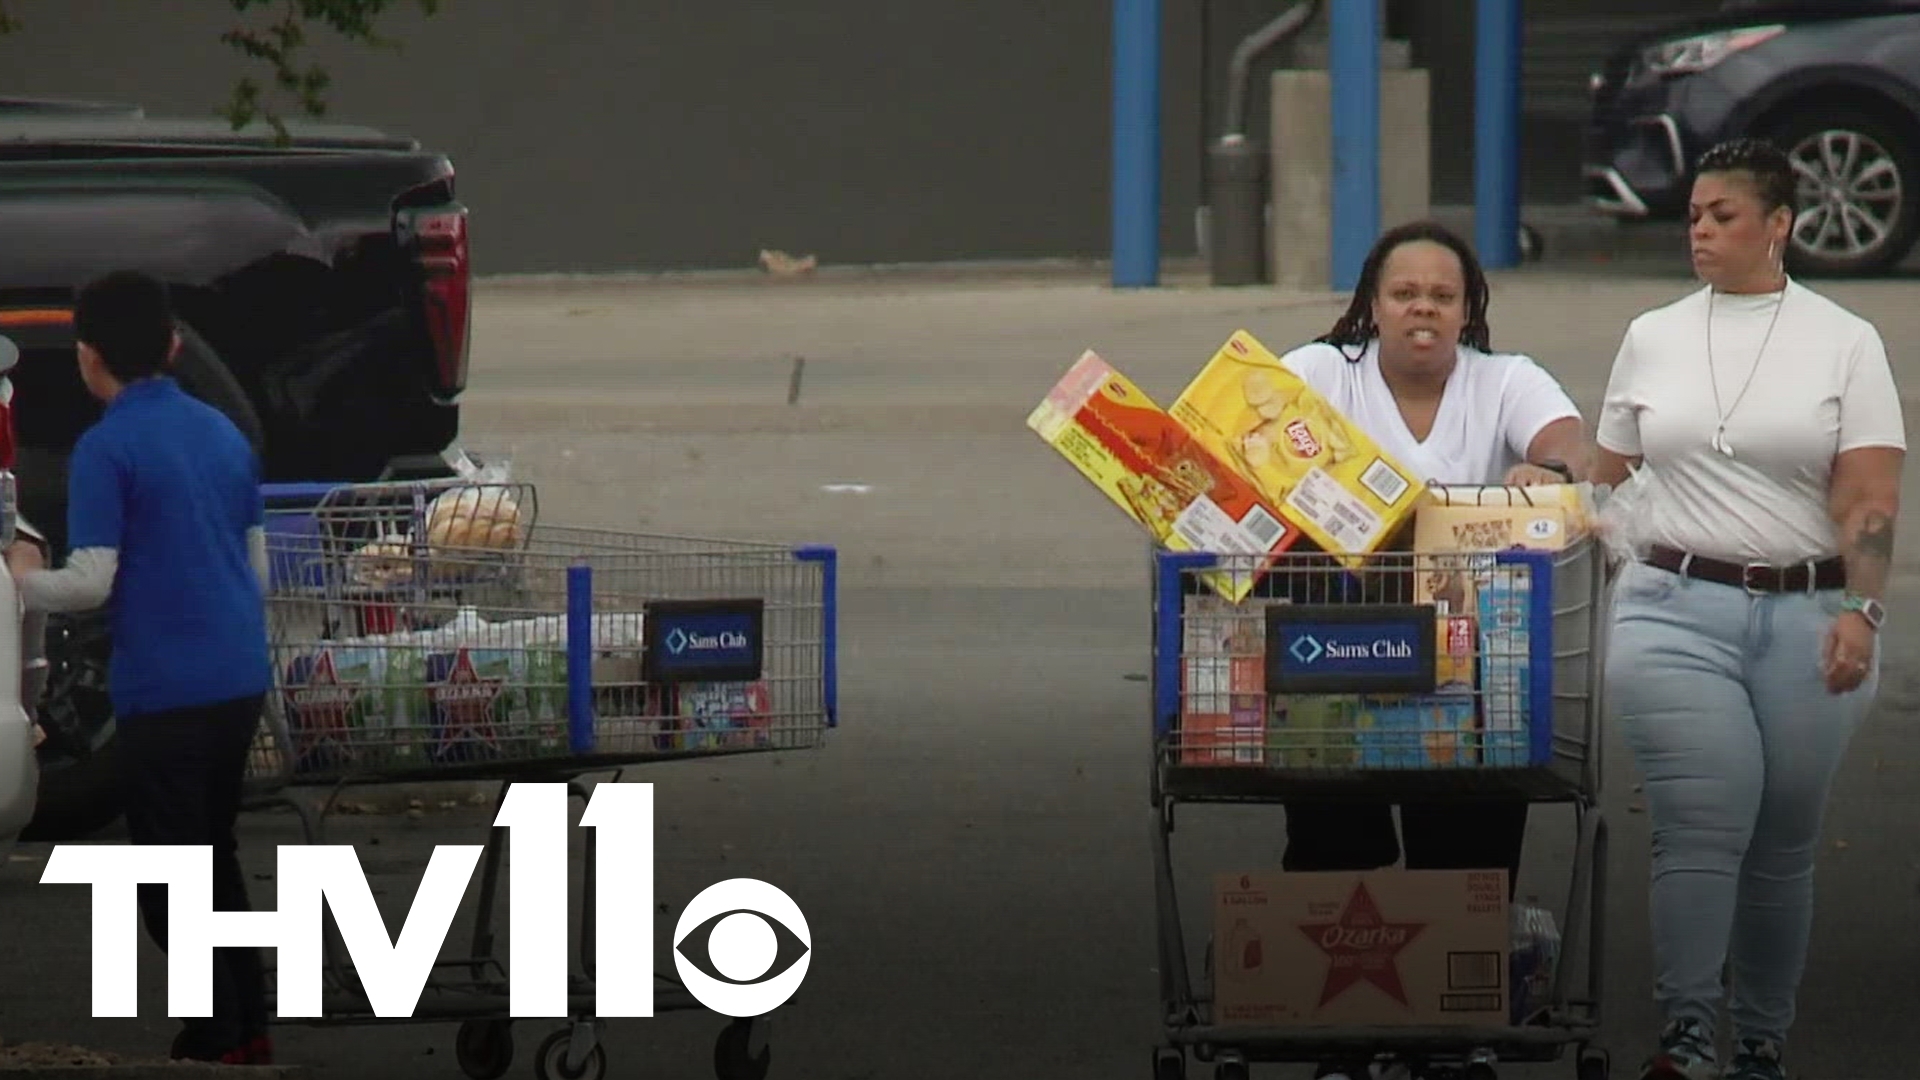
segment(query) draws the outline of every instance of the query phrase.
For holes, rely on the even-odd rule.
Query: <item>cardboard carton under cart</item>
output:
[[[1597,1046],[1607,836],[1599,799],[1606,567],[1604,547],[1586,531],[1545,544],[1364,553],[1210,553],[1150,547],[1153,609],[1151,693],[1157,936],[1164,1033],[1154,1059],[1155,1080],[1183,1079],[1189,1056],[1215,1065],[1217,1080],[1244,1080],[1253,1062],[1366,1061],[1385,1052],[1425,1064],[1425,1075],[1492,1080],[1498,1063],[1560,1061],[1572,1046],[1576,1080],[1606,1080],[1609,1058]],[[1506,871],[1225,872],[1212,879],[1209,944],[1201,978],[1191,970],[1173,870],[1171,835],[1182,804],[1437,800],[1490,797],[1572,805],[1578,835],[1557,960],[1538,985],[1514,987]],[[1493,511],[1478,506],[1429,514],[1427,541],[1459,524],[1470,536]],[[1207,587],[1223,573],[1257,584],[1237,601]],[[1277,821],[1259,837],[1263,847],[1281,838]]]
[[[820,748],[836,721],[836,553],[831,547],[797,547],[559,527],[538,522],[533,486],[464,477],[450,481],[268,486],[269,624],[275,679],[249,766],[250,806],[286,803],[300,816],[307,843],[319,843],[324,817],[347,786],[469,779],[499,781],[502,802],[514,782],[561,781],[583,801],[591,793],[577,778],[657,761]],[[477,1080],[502,1077],[515,1054],[507,974],[495,943],[495,910],[509,829],[489,828],[470,952],[435,963],[412,1022],[460,1022],[454,1048],[461,1071]],[[569,973],[568,1015],[534,1050],[533,1072],[539,1079],[599,1080],[608,1070],[594,1005],[595,840],[588,840],[576,971]],[[325,936],[322,1018],[275,1021],[333,1026],[395,1022],[377,1016],[331,922]],[[770,1065],[764,1018],[729,1018],[714,1047],[718,1080],[762,1080]],[[705,1010],[668,972],[656,972],[655,1012]],[[317,817],[283,793],[290,786],[330,786],[333,792]]]

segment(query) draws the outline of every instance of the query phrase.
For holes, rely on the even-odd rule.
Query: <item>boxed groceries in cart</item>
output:
[[[1223,1025],[1276,1026],[1309,1025],[1406,1026],[1505,1024],[1509,1016],[1510,928],[1505,870],[1450,871],[1282,872],[1227,873],[1216,876],[1213,927],[1214,1022]]]
[[[1322,552],[1353,556],[1383,549],[1399,535],[1411,519],[1425,485],[1247,332],[1235,332],[1170,406],[1169,412],[1211,452],[1231,463],[1290,524],[1302,530]]]
[[[1391,692],[1290,692],[1277,686],[1274,671],[1325,665],[1344,647],[1320,630],[1304,630],[1312,643],[1295,640],[1278,660],[1268,654],[1267,610],[1286,601],[1254,597],[1235,605],[1185,597],[1180,723],[1182,763],[1291,769],[1356,767],[1371,769],[1539,765],[1549,744],[1535,726],[1552,722],[1537,706],[1536,685],[1553,677],[1538,649],[1551,608],[1533,594],[1537,575],[1550,575],[1548,566],[1499,562],[1502,549],[1557,553],[1591,534],[1594,501],[1588,484],[1431,488],[1420,495],[1410,534],[1414,571],[1398,590],[1400,598],[1435,609],[1431,644],[1402,632],[1408,660],[1433,654],[1432,679]],[[1405,620],[1408,607],[1360,602],[1371,622]],[[1391,664],[1377,655],[1349,663],[1376,672]]]
[[[1509,904],[1507,874],[1503,869],[1441,871],[1384,869],[1364,872],[1246,872],[1216,874],[1213,924],[1215,1019],[1220,1024],[1400,1026],[1528,1024],[1552,1006],[1552,985],[1561,962],[1562,936],[1553,913],[1532,897]]]
[[[325,641],[291,642],[278,648],[279,686],[292,745],[293,772],[554,757],[569,754],[567,623],[562,615],[488,622],[469,607],[439,628]],[[593,688],[596,715],[619,729],[597,740],[613,752],[765,747],[773,713],[765,681],[648,685],[642,669],[643,614],[613,611],[592,616]]]
[[[1130,380],[1089,349],[1029,415],[1028,425],[1168,550],[1239,553],[1255,557],[1292,548],[1301,535],[1258,496],[1249,482],[1209,451]],[[1242,600],[1253,588],[1253,575],[1226,570],[1202,574],[1208,585],[1230,600]]]

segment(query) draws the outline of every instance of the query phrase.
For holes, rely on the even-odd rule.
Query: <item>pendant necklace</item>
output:
[[[1710,443],[1713,449],[1731,459],[1735,456],[1733,448],[1725,436],[1727,422],[1751,385],[1777,322],[1780,309],[1784,304],[1787,283],[1783,282],[1780,299],[1776,303],[1770,322],[1747,378],[1734,402],[1725,412],[1721,412],[1712,348],[1712,309],[1715,290],[1709,289],[1707,324],[1707,354],[1710,384],[1713,390],[1717,427]]]

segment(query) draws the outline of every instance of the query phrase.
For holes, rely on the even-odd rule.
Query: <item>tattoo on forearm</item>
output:
[[[1878,597],[1887,578],[1893,553],[1894,539],[1894,521],[1890,515],[1876,509],[1866,511],[1859,517],[1847,541],[1844,555],[1847,566],[1848,588],[1855,593]]]

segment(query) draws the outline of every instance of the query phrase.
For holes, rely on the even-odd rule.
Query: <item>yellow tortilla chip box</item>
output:
[[[1028,425],[1168,550],[1268,557],[1257,561],[1237,560],[1233,565],[1199,574],[1208,585],[1236,604],[1249,594],[1261,569],[1302,537],[1299,529],[1286,523],[1259,497],[1252,484],[1207,450],[1130,380],[1089,349],[1029,416]]]
[[[1259,493],[1323,551],[1336,555],[1362,555],[1382,549],[1411,518],[1426,486],[1409,469],[1393,459],[1244,329],[1233,334],[1168,410],[1208,449],[1251,480]]]

